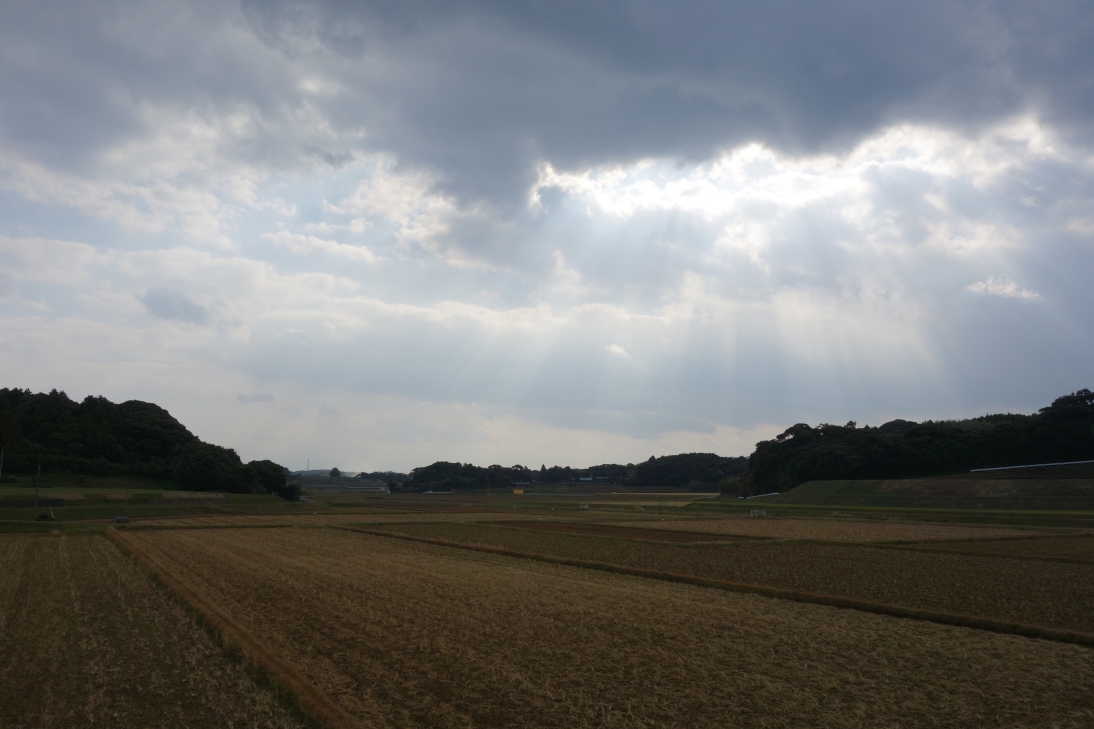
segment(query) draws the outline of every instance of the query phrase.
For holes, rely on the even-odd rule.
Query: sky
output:
[[[1089,2],[690,1],[427,2],[423,0],[29,3],[1,0],[0,22],[0,386],[156,402],[205,440],[297,469],[406,470],[436,461],[579,466],[695,451],[740,456],[795,423],[940,419],[1037,410],[1063,394],[1094,385],[1094,12]]]

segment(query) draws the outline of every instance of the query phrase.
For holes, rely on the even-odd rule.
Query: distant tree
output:
[[[128,475],[159,478],[173,478],[172,460],[183,448],[199,440],[165,410],[153,404],[137,401],[115,404],[101,397],[88,396],[80,404],[73,401],[63,392],[33,393],[29,390],[0,389],[0,440],[5,446],[5,470],[30,472],[40,463],[47,470],[96,475]]]
[[[40,462],[44,471],[94,475],[123,475],[173,480],[181,487],[192,490],[244,493],[277,493],[284,498],[293,498],[294,488],[285,485],[284,473],[278,481],[276,472],[283,467],[268,461],[253,461],[245,466],[233,450],[202,442],[164,409],[152,403],[133,400],[116,404],[100,396],[89,396],[79,403],[73,401],[63,392],[36,393],[26,390],[0,388],[0,441],[5,447],[4,472],[32,472]]]
[[[328,475],[332,478],[341,478],[341,473],[338,468],[332,468]]]
[[[247,465],[255,474],[257,480],[262,486],[266,493],[276,495],[288,501],[299,501],[300,495],[300,487],[296,484],[289,484],[286,469],[278,464],[268,460],[250,461]]]
[[[749,482],[747,473],[737,475],[723,479],[718,485],[719,490],[723,495],[735,497],[740,496],[745,496],[749,494]]]
[[[634,468],[632,483],[639,486],[663,486],[695,490],[716,491],[719,484],[728,477],[736,476],[746,471],[748,467],[748,459],[744,457],[725,457],[710,453],[691,453],[655,458],[640,464]]]
[[[245,468],[234,450],[197,441],[182,449],[173,460],[173,464],[175,479],[182,488],[195,491],[214,491],[234,493],[261,493],[265,492],[254,470]]]
[[[970,469],[1094,459],[1094,393],[1086,389],[1057,399],[1034,415],[996,414],[965,420],[916,423],[904,420],[893,420],[876,428],[848,426],[795,424],[773,440],[760,442],[749,459],[749,487],[753,493],[788,490],[809,480],[906,478],[966,472]]]

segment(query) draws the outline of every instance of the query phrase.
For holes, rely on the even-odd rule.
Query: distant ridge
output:
[[[172,480],[186,490],[240,493],[272,493],[291,500],[299,499],[299,487],[287,483],[285,468],[269,460],[253,461],[244,465],[234,450],[203,442],[164,409],[152,403],[132,400],[116,404],[103,397],[88,396],[79,404],[57,389],[46,393],[0,388],[0,444],[4,449],[4,474],[33,473],[39,464],[45,472],[61,472],[100,476],[131,476]]]
[[[875,428],[858,428],[853,421],[843,426],[824,424],[813,427],[803,423],[795,424],[773,440],[760,442],[749,459],[748,474],[727,484],[726,492],[736,495],[787,491],[811,481],[898,479],[965,474],[966,478],[980,474],[969,474],[974,469],[1094,459],[1094,392],[1086,389],[1061,397],[1034,415],[1000,414],[958,421],[929,421],[918,423],[899,419]]]

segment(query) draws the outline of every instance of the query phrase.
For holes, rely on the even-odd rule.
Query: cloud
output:
[[[197,180],[221,176],[244,190],[272,172],[338,168],[377,153],[419,173],[460,203],[486,200],[505,206],[522,203],[543,162],[568,172],[647,159],[701,161],[754,141],[787,154],[839,153],[895,124],[914,123],[971,133],[1022,113],[1035,113],[1076,139],[1091,139],[1093,102],[1081,75],[1094,58],[1085,8],[1080,4],[939,2],[874,7],[838,0],[803,7],[787,0],[756,5],[720,5],[694,0],[668,8],[638,3],[535,5],[487,2],[436,4],[286,0],[213,5],[106,4],[100,12],[57,12],[58,3],[36,3],[10,15],[0,38],[5,55],[0,85],[9,101],[0,120],[9,148],[23,150],[29,163],[63,166],[72,176],[131,178],[130,193],[144,202],[200,189]],[[205,210],[202,224],[230,212]],[[170,179],[174,188],[137,183]],[[127,214],[142,217],[135,201]],[[71,176],[59,185],[76,189]]]
[[[1042,297],[1035,292],[1020,288],[1016,283],[1004,277],[989,277],[984,281],[971,284],[966,289],[972,292],[992,295],[1007,298],[1014,298],[1028,300],[1038,300]]]
[[[290,233],[284,230],[277,233],[267,234],[262,237],[279,246],[303,255],[314,254],[326,254],[357,261],[362,263],[371,264],[377,263],[381,259],[366,247],[343,244],[332,240],[327,240],[312,236]]]
[[[274,402],[276,397],[271,393],[262,393],[253,395],[239,394],[237,396],[237,400],[242,403],[263,402]]]
[[[358,452],[372,469],[433,459],[578,462],[644,458],[660,449],[749,451],[751,439],[795,421],[875,422],[1035,409],[1063,392],[1091,386],[1094,243],[1094,101],[1084,76],[1094,57],[1088,12],[1079,4],[940,2],[869,7],[845,2],[736,4],[418,2],[113,2],[84,7],[47,0],[13,6],[0,27],[0,359],[9,376],[47,390],[77,382],[120,398],[160,398],[198,431],[276,459],[272,450],[351,465]],[[276,389],[261,419],[235,403],[256,401]],[[1053,305],[991,307],[989,295]],[[158,319],[202,326],[151,326]]]
[[[588,6],[570,3],[541,8],[523,4],[481,2],[456,4],[442,9],[420,3],[330,2],[247,4],[247,17],[269,48],[296,59],[307,47],[313,70],[363,92],[357,105],[344,95],[338,101],[357,112],[374,138],[403,161],[440,171],[440,183],[459,197],[503,199],[520,192],[536,164],[545,159],[566,171],[649,158],[702,159],[753,141],[793,154],[842,150],[901,120],[970,131],[1033,109],[1088,135],[1091,98],[1074,92],[1077,71],[1092,60],[1084,12],[1076,5],[1058,5],[1047,11],[1030,3],[985,6],[972,1],[865,9],[859,4],[829,1],[804,8],[787,0],[756,6],[722,6],[689,1],[670,8],[631,3]]]
[[[207,309],[195,302],[183,292],[174,289],[163,287],[153,287],[148,289],[141,299],[149,313],[160,319],[180,321],[199,325],[208,323],[210,317]]]
[[[46,282],[60,284],[74,284],[88,279],[88,269],[95,263],[96,251],[92,246],[71,241],[37,238],[9,238],[0,236],[0,270],[15,280]]]

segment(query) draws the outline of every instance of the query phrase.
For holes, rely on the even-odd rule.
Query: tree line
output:
[[[602,464],[585,468],[505,466],[440,461],[413,470],[407,475],[391,472],[362,474],[369,479],[388,481],[408,491],[508,488],[516,484],[559,484],[585,480],[621,486],[674,488],[742,495],[784,491],[810,480],[905,478],[959,473],[979,468],[1094,459],[1094,393],[1086,389],[1059,398],[1034,414],[994,414],[971,419],[916,422],[896,419],[878,427],[797,423],[772,440],[759,442],[750,457],[724,457],[706,452],[655,457],[638,464]],[[278,495],[289,500],[299,500],[301,486],[287,481],[288,470],[269,460],[242,462],[234,450],[203,442],[156,404],[133,400],[117,404],[98,396],[74,402],[63,392],[36,393],[17,389],[0,389],[0,443],[4,448],[4,472],[33,473],[39,463],[44,470],[106,476],[117,475],[170,479],[186,490]]]
[[[650,459],[638,464],[603,464],[586,468],[578,468],[542,465],[538,470],[519,465],[508,467],[497,465],[482,467],[467,463],[438,461],[430,465],[413,469],[405,488],[414,491],[507,488],[517,484],[553,484],[578,482],[582,479],[624,486],[680,488],[704,491],[717,491],[722,482],[745,471],[747,467],[747,457],[728,458],[708,453],[689,453]]]
[[[88,396],[81,402],[72,401],[62,390],[46,393],[0,388],[0,444],[4,449],[4,471],[8,473],[33,473],[39,464],[44,471],[106,476],[131,476],[172,480],[185,490],[277,495],[288,500],[299,500],[300,486],[288,483],[286,468],[266,459],[244,464],[234,450],[203,442],[167,412],[155,404],[133,400],[116,404],[103,397]]]
[[[723,490],[741,495],[785,491],[807,481],[820,480],[908,478],[963,473],[973,469],[1094,459],[1094,394],[1086,388],[1057,399],[1033,415],[998,414],[963,420],[927,421],[920,423],[896,419],[878,427],[858,427],[853,421],[842,426],[823,424],[813,427],[803,423],[795,424],[772,440],[760,442],[748,460],[747,475],[729,481]]]

